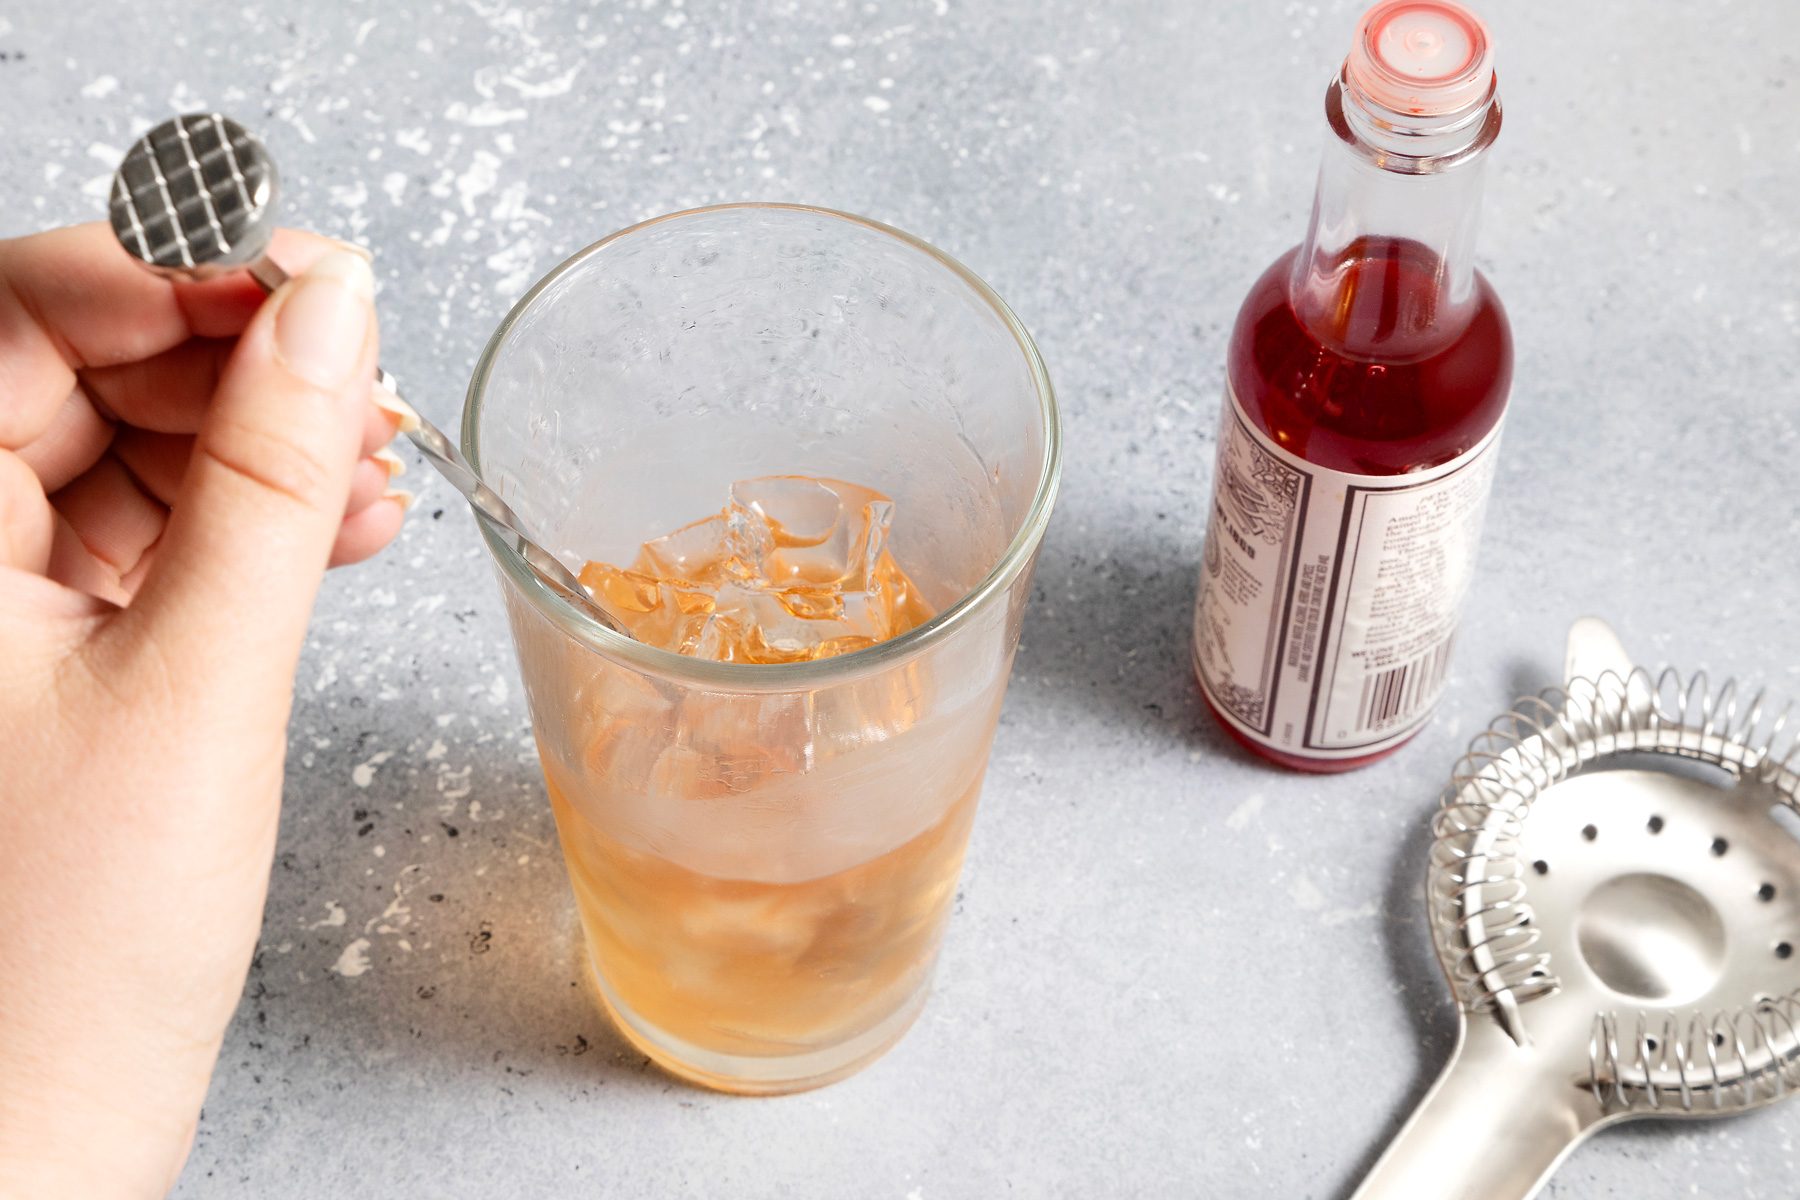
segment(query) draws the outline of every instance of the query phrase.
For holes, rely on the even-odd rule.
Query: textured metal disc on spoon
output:
[[[146,265],[199,277],[244,269],[261,259],[273,234],[278,181],[275,167],[261,143],[237,123],[216,113],[182,115],[155,127],[132,145],[115,177],[110,198],[110,222],[122,245]]]
[[[181,115],[154,127],[131,147],[114,178],[110,202],[110,222],[123,248],[149,269],[177,279],[202,279],[242,270],[267,290],[272,292],[287,280],[287,272],[266,253],[276,230],[277,173],[265,147],[243,127],[217,113]],[[622,634],[617,622],[586,589],[568,563],[533,539],[508,503],[476,473],[450,438],[403,400],[395,379],[378,365],[375,381],[391,395],[404,432],[425,457],[466,499],[479,520],[524,561],[534,579],[594,623]]]

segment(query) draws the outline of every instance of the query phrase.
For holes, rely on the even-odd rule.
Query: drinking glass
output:
[[[921,1009],[954,896],[1034,564],[1058,483],[1059,423],[1050,383],[1031,338],[1006,305],[966,268],[916,238],[866,219],[815,207],[739,204],[673,214],[615,233],[559,265],[512,309],[486,346],[470,386],[461,434],[465,453],[548,548],[568,561],[630,562],[639,544],[720,508],[733,482],[782,473],[846,480],[882,491],[894,501],[889,547],[937,615],[896,638],[834,658],[766,665],[705,661],[641,643],[595,623],[550,590],[491,534],[543,768],[600,998],[624,1036],[672,1073],[714,1088],[754,1094],[800,1090],[847,1076],[894,1045]]]

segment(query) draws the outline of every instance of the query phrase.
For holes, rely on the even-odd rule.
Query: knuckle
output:
[[[228,472],[269,493],[313,510],[329,507],[327,498],[336,472],[322,455],[299,443],[287,433],[261,428],[244,420],[217,420],[200,440],[197,451]]]

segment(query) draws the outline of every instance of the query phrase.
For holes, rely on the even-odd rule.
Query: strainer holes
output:
[[[1540,859],[1533,862],[1532,867],[1535,872],[1540,876],[1549,874],[1549,864],[1544,860]]]
[[[1716,857],[1723,857],[1729,849],[1729,843],[1724,837],[1715,837],[1711,843],[1710,849],[1712,854]]]
[[[1663,818],[1659,815],[1653,815],[1648,819],[1647,826],[1648,832],[1652,834],[1659,834],[1663,829],[1665,824]]]
[[[1653,1053],[1657,1051],[1658,1047],[1658,1043],[1657,1039],[1653,1037],[1648,1037],[1645,1042],[1646,1048]]]
[[[1760,901],[1767,902],[1772,901],[1775,897],[1777,889],[1772,883],[1765,882],[1759,888],[1757,894]]]
[[[1581,829],[1581,836],[1586,840],[1591,842],[1596,840],[1598,831],[1596,825],[1590,824]]]
[[[1712,1041],[1715,1047],[1722,1047],[1725,1043],[1726,1039],[1724,1033],[1714,1032]]]
[[[1790,958],[1793,953],[1793,947],[1789,942],[1781,941],[1775,947],[1775,953],[1777,958],[1784,960]]]

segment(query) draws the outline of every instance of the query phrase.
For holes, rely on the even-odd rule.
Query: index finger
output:
[[[108,224],[97,222],[0,242],[0,397],[0,448],[20,449],[42,434],[75,386],[77,370],[138,361],[159,354],[194,336],[227,338],[240,332],[265,299],[262,288],[243,271],[203,282],[174,281],[147,271],[120,246]],[[339,244],[316,234],[284,229],[277,233],[269,254],[289,270],[298,272]]]

